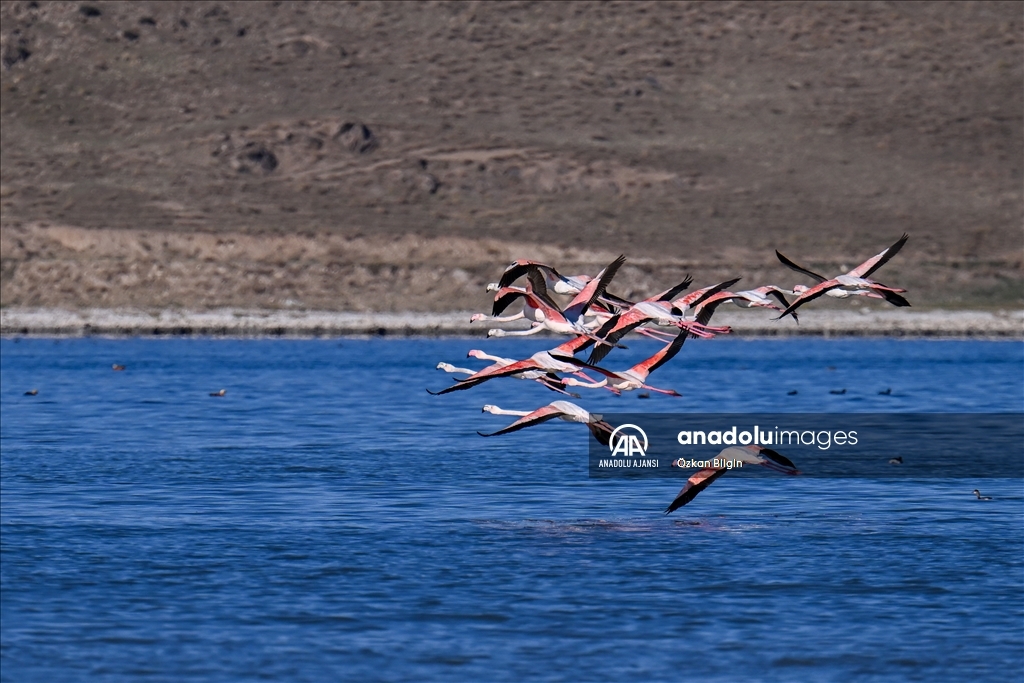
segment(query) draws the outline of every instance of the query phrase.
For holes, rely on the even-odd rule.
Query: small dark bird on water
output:
[[[124,371],[126,368],[126,366],[121,364],[113,364],[112,366],[112,370],[115,371]]]
[[[839,395],[847,394],[846,393],[846,388],[844,388],[840,390],[830,390],[830,394]]]
[[[216,392],[211,392],[209,395],[212,397],[222,397],[226,395],[226,389],[222,389]]]
[[[891,395],[892,391],[891,387],[886,389],[877,393],[880,395]]]
[[[651,395],[647,392],[643,392],[638,394],[638,399],[649,399]]]
[[[978,500],[988,501],[993,499],[989,496],[983,496],[980,491],[980,490],[976,489],[971,492],[976,496]]]
[[[894,458],[893,458],[888,461],[889,464],[894,465],[902,464],[903,460],[902,456],[898,456]]]
[[[25,392],[25,395],[30,396],[34,396],[38,394],[38,389],[32,389]]]
[[[798,390],[794,390],[796,389],[790,391],[786,394],[791,396],[793,395],[797,395],[798,394]]]

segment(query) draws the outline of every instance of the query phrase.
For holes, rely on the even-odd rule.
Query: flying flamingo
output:
[[[791,269],[809,276],[819,283],[803,291],[793,303],[786,308],[779,318],[791,314],[804,303],[836,290],[845,290],[847,294],[831,295],[841,298],[851,295],[869,295],[864,290],[880,296],[893,305],[900,307],[910,306],[909,302],[899,294],[906,293],[906,289],[892,288],[866,278],[896,255],[908,239],[908,235],[904,233],[901,238],[891,246],[866,261],[847,273],[838,276],[830,280],[816,273],[798,265],[776,250],[777,256],[782,263]]]
[[[441,395],[456,391],[465,390],[496,377],[510,376],[529,371],[542,371],[555,382],[562,383],[555,373],[563,373],[578,374],[588,381],[593,382],[594,380],[582,373],[578,365],[571,362],[574,353],[592,344],[592,340],[584,336],[579,336],[548,351],[542,351],[534,354],[529,358],[511,363],[505,366],[497,367],[498,363],[473,374],[438,392],[426,391],[433,395]]]
[[[790,306],[784,295],[793,292],[782,289],[774,285],[767,285],[756,289],[743,291],[734,293],[726,291],[719,292],[707,298],[694,308],[697,314],[705,307],[718,304],[720,302],[730,301],[740,308],[768,308],[781,311]]]
[[[507,427],[490,434],[478,433],[482,436],[489,437],[513,432],[557,418],[567,421],[585,423],[597,440],[603,445],[608,445],[613,429],[611,425],[604,421],[601,415],[589,412],[577,405],[568,401],[558,400],[531,412],[527,411],[504,410],[494,405],[484,405],[481,411],[499,415],[511,415],[521,417]]]
[[[844,299],[854,296],[861,296],[878,299],[885,299],[885,296],[875,291],[868,289],[855,289],[849,290],[840,288],[838,289],[830,289],[825,294],[831,298]],[[809,291],[811,288],[804,285],[793,285],[792,292],[796,295],[801,295]]]
[[[534,380],[551,390],[574,398],[580,398],[579,394],[572,392],[566,391],[559,382],[554,380],[545,373],[538,371],[529,371],[512,376],[517,379]],[[467,368],[457,367],[447,362],[439,362],[435,368],[443,370],[447,373],[473,375],[478,371]],[[513,362],[510,358],[509,363]]]
[[[594,364],[600,362],[620,339],[634,329],[648,322],[661,326],[673,326],[685,329],[693,335],[709,337],[718,332],[728,332],[730,328],[710,328],[705,325],[711,316],[707,314],[703,320],[698,316],[688,320],[685,315],[687,310],[696,306],[706,299],[738,282],[739,278],[730,280],[698,290],[679,298],[675,298],[692,280],[688,277],[683,282],[673,288],[637,303],[625,312],[611,319],[594,334],[603,340],[597,344],[587,362]]]
[[[537,295],[531,288],[513,287],[497,289],[491,315],[476,314],[470,318],[470,323],[485,320],[491,322],[508,322],[525,318],[534,322],[528,330],[509,331],[494,329],[488,330],[488,337],[503,336],[526,336],[535,334],[545,330],[554,331],[551,326],[545,324],[548,318],[548,311],[557,319],[554,325],[558,325],[557,317],[563,317],[557,304],[545,296]],[[523,298],[523,311],[519,314],[510,316],[500,317],[501,313],[517,298]]]
[[[724,462],[731,461],[747,464],[761,465],[778,472],[792,475],[799,474],[794,464],[786,457],[773,450],[755,445],[731,446],[721,451],[714,459]],[[718,478],[728,471],[727,466],[703,468],[692,475],[665,511],[666,515],[687,504]]]
[[[552,267],[528,259],[519,259],[506,268],[498,283],[490,283],[487,287],[487,291],[494,291],[503,287],[507,287],[524,275],[528,277],[535,291],[546,293],[549,288],[558,294],[575,296],[594,279],[587,275],[564,276]],[[633,303],[620,297],[605,292],[598,298],[616,308],[627,308]]]
[[[597,277],[586,284],[563,311],[543,292],[536,292],[529,280],[525,289],[508,287],[499,289],[495,297],[495,304],[492,314],[496,316],[516,298],[524,297],[528,305],[540,310],[544,318],[534,329],[519,331],[490,330],[487,336],[524,336],[537,333],[542,327],[559,334],[580,334],[593,337],[592,331],[586,327],[585,315],[591,306],[603,292],[625,260],[624,256],[620,256],[601,272]]]
[[[538,371],[527,371],[513,376],[518,379],[534,380],[551,390],[575,398],[580,398],[579,395],[565,390],[559,380],[552,379],[547,372]],[[492,361],[492,365],[485,369],[495,369],[508,366],[517,361],[510,358],[504,358],[487,354],[482,351],[474,349],[469,351],[467,356]],[[471,376],[479,372],[468,368],[461,368],[445,362],[441,362],[435,367],[449,373],[458,374],[463,374]]]
[[[516,320],[525,319],[538,323],[544,321],[544,315],[538,306],[534,305],[534,298],[527,296],[525,288],[511,287],[506,289],[504,296],[508,297],[508,301],[499,307],[499,295],[495,296],[495,302],[490,316],[483,314],[474,314],[470,319],[471,323],[480,321],[497,322],[511,322]],[[516,293],[524,297],[524,307],[520,313],[509,316],[499,317],[500,313],[517,297]]]
[[[586,367],[590,367],[597,372],[604,375],[605,379],[598,383],[584,383],[571,377],[562,380],[563,385],[587,388],[595,388],[607,385],[620,391],[628,391],[640,389],[644,389],[673,396],[682,396],[677,392],[673,390],[660,389],[646,384],[649,374],[669,361],[679,352],[690,333],[686,329],[681,329],[674,340],[649,358],[633,366],[627,370],[619,372],[613,372],[590,366],[574,359],[567,362],[578,363]]]

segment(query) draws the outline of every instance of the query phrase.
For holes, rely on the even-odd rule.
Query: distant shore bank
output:
[[[297,337],[368,335],[482,336],[490,326],[486,323],[469,323],[471,312],[429,313],[373,313],[275,310],[149,311],[126,309],[95,309],[77,310],[11,308],[0,310],[0,334],[7,336],[221,336],[244,337],[284,336]],[[799,324],[790,320],[774,321],[772,311],[724,311],[715,316],[714,324],[730,326],[736,336],[807,336],[840,337],[875,336],[956,338],[1024,338],[1024,311],[919,311],[839,310],[802,311]]]

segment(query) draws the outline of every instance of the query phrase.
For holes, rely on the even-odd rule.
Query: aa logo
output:
[[[609,440],[609,446],[612,456],[635,457],[644,458],[648,447],[648,439],[646,433],[638,426],[631,424],[624,424],[617,427],[612,433]]]

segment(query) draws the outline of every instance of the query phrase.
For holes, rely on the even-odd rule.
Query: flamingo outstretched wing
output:
[[[773,286],[766,289],[765,295],[776,299],[781,305],[784,310],[790,306],[790,302],[785,297],[783,293]]]
[[[580,318],[589,308],[596,299],[604,294],[606,288],[626,259],[624,255],[621,255],[602,271],[599,277],[592,280],[583,288],[564,310],[563,314],[567,320],[574,321]]]
[[[688,273],[682,282],[667,290],[656,297],[656,301],[672,301],[682,292],[686,290],[692,283],[692,278]]]
[[[563,279],[561,275],[553,268],[535,261],[524,259],[520,259],[508,266],[503,273],[499,281],[499,287],[506,287],[524,275],[526,275],[532,271],[536,271],[542,275],[545,271],[549,272],[556,278]]]
[[[814,279],[819,283],[828,280],[825,277],[798,265],[776,250],[776,254],[779,260],[786,266],[795,271],[806,275]]]
[[[477,432],[482,436],[489,437],[518,431],[527,427],[542,423],[558,417],[562,414],[561,410],[551,405],[546,405],[517,420],[510,425],[498,431],[488,434]]]
[[[601,420],[600,421],[588,423],[587,426],[596,439],[600,444],[605,446],[609,445],[610,437],[614,430],[611,424],[605,421]]]
[[[907,241],[909,237],[905,232],[900,239],[891,246],[882,252],[864,262],[848,273],[855,277],[866,278],[879,268],[887,263],[892,257],[896,255]]]
[[[676,497],[665,510],[666,515],[687,504],[693,500],[696,496],[726,472],[727,468],[704,468],[693,474],[687,481]]]
[[[630,368],[630,372],[646,378],[651,373],[672,359],[681,349],[686,339],[690,336],[688,330],[684,329],[680,329],[680,331],[670,343],[649,358]]]
[[[537,365],[531,358],[502,367],[491,366],[465,379],[457,380],[455,384],[437,392],[426,390],[432,395],[442,395],[456,391],[465,390],[491,379],[517,374],[529,370],[539,369]]]
[[[528,296],[525,291],[514,290],[503,286],[495,295],[494,302],[492,308],[491,317],[498,317],[518,298]]]
[[[835,289],[841,286],[839,282],[835,280],[828,280],[818,284],[804,292],[793,301],[776,319],[780,319],[791,314],[795,316],[795,310],[804,304],[825,294],[830,290]]]

